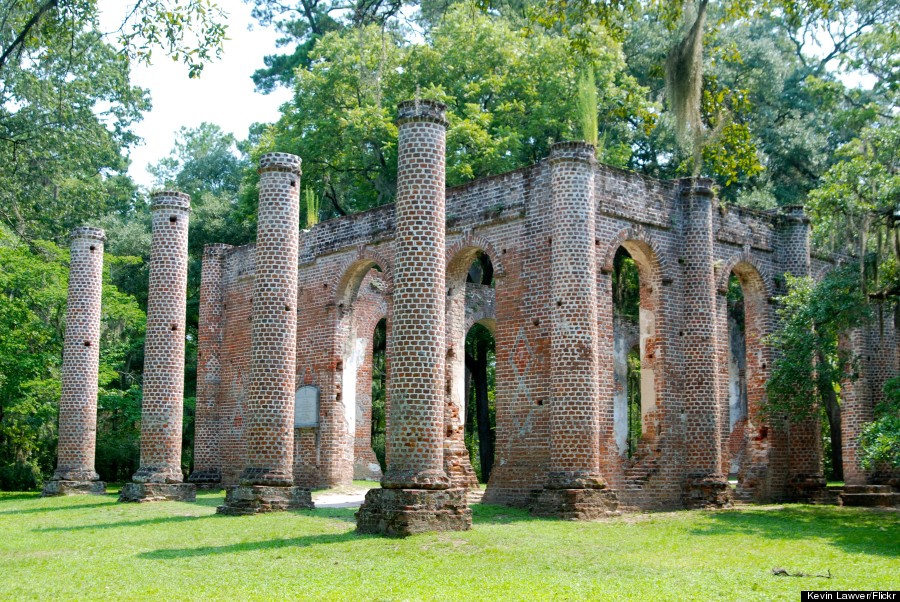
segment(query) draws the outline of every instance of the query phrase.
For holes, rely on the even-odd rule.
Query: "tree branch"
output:
[[[0,56],[0,71],[2,71],[9,59],[15,51],[23,46],[25,40],[30,32],[39,22],[45,13],[58,6],[58,0],[46,0],[38,9],[24,26],[17,37],[7,49]]]

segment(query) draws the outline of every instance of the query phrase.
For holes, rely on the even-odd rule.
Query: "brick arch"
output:
[[[601,270],[605,273],[613,273],[614,259],[619,247],[624,246],[631,242],[635,242],[649,250],[651,263],[655,264],[663,283],[673,282],[673,274],[670,264],[658,244],[646,229],[639,225],[634,225],[620,230],[610,243],[606,246],[606,251],[601,264]]]
[[[751,253],[746,250],[732,255],[720,269],[717,282],[717,290],[719,294],[727,294],[730,276],[733,271],[743,280],[753,281],[757,279],[767,299],[772,299],[774,295],[774,280],[768,270],[760,266]]]
[[[355,299],[361,284],[366,275],[373,267],[378,266],[382,271],[382,278],[387,286],[387,293],[391,292],[393,284],[392,261],[382,254],[365,247],[359,247],[357,252],[345,260],[339,269],[341,276],[335,291],[335,302],[338,307],[348,308]]]
[[[501,277],[506,273],[501,259],[501,255],[491,242],[484,237],[467,233],[448,248],[446,252],[446,261],[448,280],[448,286],[451,275],[456,276],[461,269],[467,271],[475,257],[476,251],[481,251],[489,256],[494,269],[494,277]]]

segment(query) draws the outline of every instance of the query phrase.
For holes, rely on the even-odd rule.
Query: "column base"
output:
[[[826,479],[821,475],[795,475],[788,480],[787,489],[787,496],[789,501],[804,503],[812,503],[820,500],[825,497],[825,493],[827,485]]]
[[[240,485],[226,488],[225,504],[217,507],[216,514],[231,515],[250,515],[271,512],[301,509],[314,509],[310,489],[292,486],[288,487],[263,486],[258,485]]]
[[[617,492],[613,490],[604,488],[584,488],[568,489],[546,488],[535,493],[528,509],[534,516],[556,518],[567,520],[590,520],[619,515]]]
[[[683,485],[683,501],[685,509],[713,509],[730,508],[733,504],[733,494],[726,477],[722,475],[712,474],[688,476]]]
[[[209,469],[207,470],[195,470],[188,479],[188,482],[195,484],[198,490],[215,491],[223,489],[221,481],[221,472],[217,469]]]
[[[52,480],[45,482],[42,492],[42,497],[48,497],[72,495],[105,495],[106,491],[104,482],[95,480],[91,481]]]
[[[192,502],[196,501],[196,485],[188,483],[127,483],[121,488],[118,502],[139,502],[137,503],[168,501],[177,501]]]
[[[180,469],[168,466],[145,466],[139,468],[132,478],[132,482],[136,484],[183,484],[183,475]]]
[[[466,500],[466,490],[462,488],[438,490],[410,489],[385,489],[381,488],[368,491],[364,502],[356,514],[358,533],[384,535],[394,537],[403,537],[414,534],[433,531],[465,531],[471,528],[472,514]]]

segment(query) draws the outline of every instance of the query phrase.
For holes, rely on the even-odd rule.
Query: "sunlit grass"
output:
[[[836,507],[791,506],[714,512],[680,512],[625,516],[601,522],[582,523],[535,519],[521,511],[494,506],[474,505],[474,529],[468,532],[420,535],[401,540],[355,535],[353,509],[325,509],[247,517],[215,516],[222,494],[200,493],[197,503],[119,504],[114,496],[41,499],[35,494],[0,494],[0,599],[82,599],[97,598],[174,600],[186,599],[467,600],[656,600],[798,599],[801,589],[853,590],[900,589],[900,513]],[[795,573],[828,574],[833,578],[773,576],[776,567]]]

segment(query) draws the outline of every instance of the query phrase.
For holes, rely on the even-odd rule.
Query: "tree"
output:
[[[277,40],[277,47],[296,46],[290,54],[265,56],[264,61],[266,68],[255,71],[253,79],[258,91],[269,94],[278,85],[291,86],[295,80],[295,70],[299,68],[308,69],[311,63],[315,46],[325,34],[374,25],[385,26],[407,3],[402,0],[299,0],[295,3],[278,2],[271,0],[246,0],[253,3],[253,16],[263,25],[272,25],[283,36]]]
[[[188,66],[190,77],[199,76],[205,62],[220,55],[226,27],[223,22],[226,16],[217,6],[208,0],[135,0],[118,29],[118,41],[129,56],[149,63],[154,48],[159,48],[176,60],[181,60]],[[57,39],[74,39],[87,28],[94,29],[98,11],[96,0],[24,0],[5,4],[0,10],[0,72],[5,77],[7,69],[20,66],[23,59],[42,46],[52,46]]]
[[[860,462],[863,468],[871,470],[883,465],[900,468],[900,377],[895,377],[887,382],[885,386],[885,400],[875,408],[875,420],[864,427],[860,436],[861,452]]]
[[[449,185],[527,165],[546,156],[553,142],[580,136],[575,100],[580,63],[568,53],[566,40],[548,35],[526,36],[504,19],[483,14],[466,4],[451,9],[423,43],[405,44],[396,33],[373,25],[342,33],[328,33],[316,44],[310,69],[298,70],[294,97],[277,124],[264,134],[254,155],[276,149],[295,153],[304,158],[304,183],[322,198],[323,217],[367,209],[391,201],[395,195],[397,129],[393,122],[396,103],[410,98],[427,96],[448,104],[447,177]],[[646,107],[641,89],[623,73],[624,62],[617,46],[607,38],[599,38],[594,46],[592,63],[598,87],[599,111],[605,161],[621,165],[629,159],[631,128],[622,116],[640,114]],[[252,189],[246,189],[245,216],[253,215]]]
[[[784,416],[792,420],[800,420],[823,410],[830,426],[831,461],[835,479],[842,479],[841,414],[837,395],[841,382],[850,377],[849,368],[853,359],[838,345],[842,335],[869,319],[871,312],[860,290],[858,276],[853,268],[842,267],[830,272],[818,284],[808,277],[794,278],[787,274],[788,294],[779,298],[779,328],[769,338],[776,356],[767,385],[768,398],[763,410],[770,416]]]

